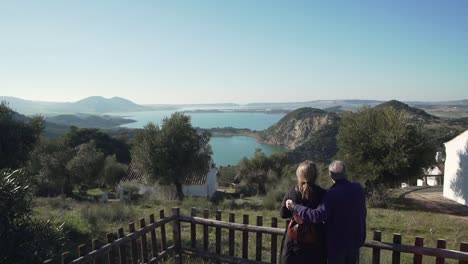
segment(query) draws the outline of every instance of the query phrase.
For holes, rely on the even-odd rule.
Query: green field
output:
[[[150,214],[154,213],[158,219],[160,209],[164,209],[167,215],[171,214],[172,207],[180,207],[182,214],[189,215],[192,207],[197,207],[200,217],[202,209],[210,209],[210,218],[214,218],[216,209],[222,211],[222,220],[227,220],[230,212],[236,213],[236,222],[241,222],[243,213],[250,215],[250,223],[254,225],[257,214],[264,217],[264,226],[270,226],[272,217],[279,217],[277,210],[263,210],[262,197],[253,197],[246,199],[227,199],[216,204],[201,198],[186,198],[183,203],[175,201],[144,200],[132,203],[123,203],[119,202],[105,203],[79,202],[70,198],[36,198],[34,210],[37,218],[49,219],[58,225],[63,224],[63,228],[68,237],[68,241],[64,246],[63,251],[75,250],[77,245],[85,243],[90,244],[91,238],[98,238],[103,244],[106,233],[115,232],[122,226],[128,233],[128,223],[133,221],[137,223],[140,218],[145,217],[147,222]],[[402,200],[397,200],[392,207],[400,209],[368,209],[368,239],[372,238],[373,230],[382,230],[382,241],[391,242],[393,233],[401,233],[403,244],[413,244],[415,236],[425,237],[424,244],[428,247],[435,247],[437,239],[442,238],[447,239],[447,249],[458,249],[460,242],[468,242],[468,218],[420,211],[410,207],[402,207]],[[268,235],[264,235],[263,260],[269,259],[270,240]],[[189,224],[182,225],[183,243],[189,243]],[[361,263],[366,263],[370,261],[371,249],[363,249]],[[240,254],[241,243],[240,232],[236,232],[236,255]],[[408,263],[412,261],[412,255],[402,254],[402,263]],[[214,251],[214,228],[210,233],[210,249]],[[382,263],[390,262],[390,252],[382,255]],[[255,243],[251,243],[249,253],[255,254]],[[167,231],[169,242],[172,237],[171,229],[169,224]],[[223,230],[222,239],[227,243],[227,230]],[[279,220],[280,228],[285,228],[285,221]],[[255,240],[255,235],[251,233],[251,241]],[[223,251],[227,251],[227,247],[223,247]]]

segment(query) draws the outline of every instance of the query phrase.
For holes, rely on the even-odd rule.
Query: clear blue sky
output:
[[[184,103],[304,101],[322,99],[342,99],[455,100],[468,98],[468,1],[463,0],[313,1],[154,1],[82,0],[78,1],[50,0],[24,1],[23,0],[0,1],[0,95],[47,101],[74,101],[93,95],[125,97],[138,103]]]

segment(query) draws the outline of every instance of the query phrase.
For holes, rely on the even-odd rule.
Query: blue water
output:
[[[192,117],[192,123],[193,127],[208,128],[224,127],[247,128],[253,130],[262,130],[266,129],[281,119],[285,114],[246,113],[232,112],[224,112],[222,113],[186,113]],[[142,128],[149,122],[155,122],[153,123],[161,124],[164,117],[169,117],[176,110],[165,110],[161,111],[145,111],[141,112],[119,113],[121,115],[138,121],[137,122],[124,125],[124,127],[135,128]]]
[[[280,147],[265,144],[261,144],[257,143],[255,138],[243,136],[234,136],[232,137],[213,137],[210,142],[213,152],[213,159],[217,166],[237,165],[240,160],[245,156],[250,158],[254,156],[256,148],[260,148],[267,155],[277,152],[281,152],[285,150]]]
[[[223,113],[186,113],[192,117],[192,124],[194,127],[207,128],[223,127],[246,128],[253,130],[263,130],[271,126],[285,115],[282,114],[247,113],[231,112]],[[275,152],[280,152],[285,150],[280,147],[263,144],[258,143],[255,138],[244,136],[234,136],[232,137],[213,137],[210,141],[213,152],[213,159],[217,166],[236,165],[245,156],[252,158],[257,148],[262,149],[265,154],[269,155]],[[120,113],[119,115],[127,117],[138,121],[137,122],[124,125],[125,127],[136,128],[142,128],[150,122],[161,124],[164,117],[169,117],[175,110],[165,110],[163,111],[148,111],[142,112]]]

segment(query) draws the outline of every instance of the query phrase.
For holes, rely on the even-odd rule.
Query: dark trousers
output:
[[[359,249],[354,249],[356,250],[349,250],[338,253],[331,256],[328,256],[328,264],[358,264],[359,262]]]

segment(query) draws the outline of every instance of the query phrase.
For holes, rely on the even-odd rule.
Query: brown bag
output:
[[[309,224],[303,223],[302,219],[298,218],[299,217],[295,215],[290,221],[287,230],[287,235],[293,240],[297,240],[298,242],[305,243],[315,243],[319,242],[319,238],[317,230],[315,225],[313,224]]]

